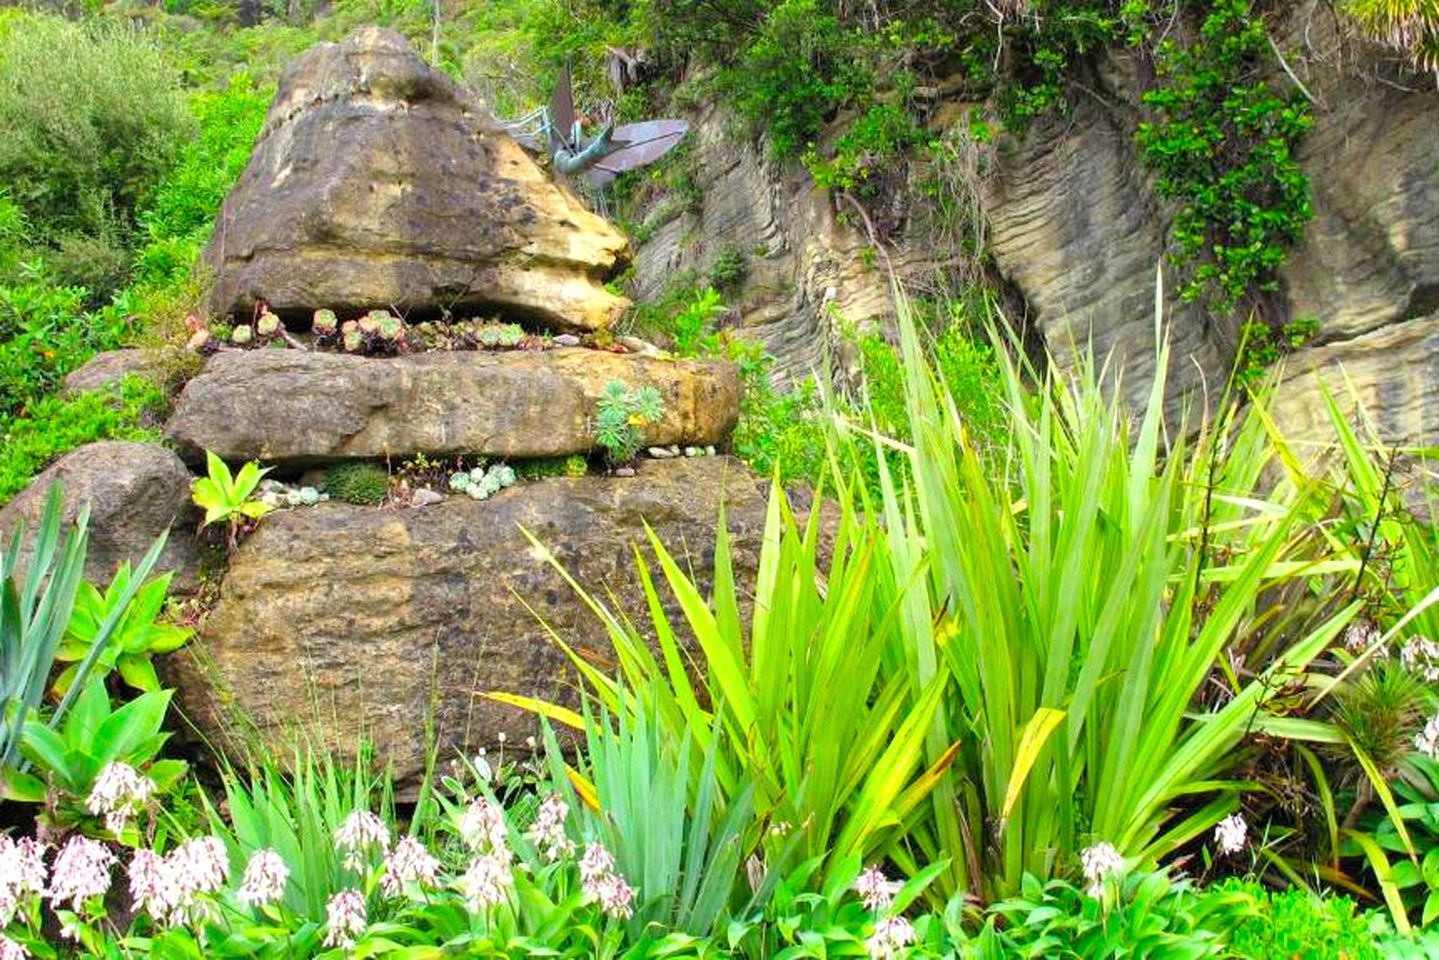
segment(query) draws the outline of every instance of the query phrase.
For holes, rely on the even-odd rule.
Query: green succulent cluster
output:
[[[596,443],[605,450],[607,459],[613,464],[627,463],[635,458],[644,440],[644,429],[658,421],[663,416],[664,408],[659,391],[653,387],[634,388],[617,379],[606,384],[599,402],[594,434]]]
[[[282,338],[285,331],[284,324],[276,314],[266,310],[251,324],[237,324],[229,330],[228,339],[233,346],[242,347],[261,347],[268,346]],[[203,334],[206,342],[215,332],[211,330],[197,333],[197,337]],[[192,346],[202,346],[198,342],[192,339]]]
[[[377,505],[385,500],[389,492],[390,478],[386,470],[374,463],[362,462],[339,463],[327,469],[323,477],[323,486],[333,499],[354,504]]]
[[[525,480],[535,480],[558,476],[581,477],[588,474],[589,464],[585,457],[578,455],[564,457],[540,458],[520,462],[515,468],[518,476]]]
[[[437,350],[514,349],[527,346],[543,347],[547,344],[544,338],[530,336],[519,324],[494,321],[463,320],[451,323],[428,321],[415,326],[416,340],[426,350]]]
[[[484,500],[504,489],[515,484],[518,478],[515,469],[506,464],[494,464],[488,468],[477,467],[467,472],[457,472],[450,477],[449,486],[453,491],[467,495],[476,500]]]
[[[337,346],[346,353],[392,355],[405,349],[409,341],[407,326],[402,319],[383,309],[370,311],[361,317],[341,322],[333,310],[321,309],[314,312],[311,324],[311,331],[321,346]]]

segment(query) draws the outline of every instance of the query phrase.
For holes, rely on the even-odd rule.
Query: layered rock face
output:
[[[1090,346],[1133,401],[1144,399],[1155,371],[1155,272],[1162,267],[1168,292],[1163,312],[1173,346],[1168,382],[1171,413],[1218,398],[1233,366],[1238,340],[1236,318],[1213,316],[1172,296],[1179,283],[1165,255],[1171,210],[1158,200],[1134,139],[1151,66],[1127,50],[1103,53],[1066,111],[1036,119],[1022,136],[1004,135],[986,163],[943,171],[912,162],[896,229],[886,238],[891,261],[913,295],[940,288],[962,251],[936,241],[929,178],[938,173],[956,191],[950,202],[977,199],[986,250],[1024,308],[1007,317],[1012,325],[1036,334],[1060,368],[1070,368]],[[1314,124],[1297,153],[1312,189],[1315,217],[1287,260],[1272,308],[1279,318],[1316,318],[1320,334],[1285,365],[1295,381],[1283,388],[1285,410],[1320,409],[1314,371],[1342,391],[1341,368],[1366,368],[1374,338],[1410,341],[1419,334],[1387,334],[1385,328],[1421,320],[1439,305],[1439,90],[1382,49],[1344,32],[1346,21],[1319,0],[1301,0],[1275,18],[1271,32],[1289,67],[1313,97]],[[728,135],[730,118],[709,107],[694,119],[696,181],[706,188],[699,207],[662,225],[638,249],[635,265],[644,295],[661,290],[677,269],[706,270],[724,246],[748,253],[752,277],[736,295],[741,322],[764,339],[785,378],[818,369],[822,358],[844,361],[834,311],[860,326],[886,322],[891,309],[885,272],[862,254],[870,239],[857,218],[841,224],[835,206],[802,172],[765,161],[762,147]],[[1381,405],[1377,419],[1394,423],[1422,421],[1425,395],[1373,381],[1359,389]],[[987,105],[956,100],[941,83],[923,93],[933,105],[930,130],[938,137]],[[1393,355],[1394,383],[1420,383],[1426,370],[1423,353]],[[1272,62],[1268,79],[1280,90],[1295,89],[1281,67]]]
[[[249,314],[258,300],[284,315],[300,315],[318,305],[340,310],[384,308],[407,312],[490,307],[583,331],[604,328],[627,304],[601,286],[627,248],[625,237],[558,185],[448,77],[428,66],[399,34],[371,26],[338,44],[320,44],[287,67],[248,166],[222,208],[203,260],[215,275],[211,304],[217,313]]]
[[[742,464],[725,456],[650,462],[636,479],[553,478],[513,487],[482,503],[459,497],[423,510],[374,509],[333,503],[269,516],[234,556],[197,650],[173,658],[186,712],[214,735],[232,736],[238,721],[278,747],[300,732],[345,753],[366,738],[391,762],[400,784],[413,787],[424,774],[426,718],[432,719],[439,755],[489,744],[502,732],[513,750],[539,729],[532,716],[484,697],[497,690],[576,705],[573,674],[546,629],[605,664],[610,645],[603,626],[545,560],[547,550],[595,596],[640,622],[646,605],[635,571],[635,552],[647,525],[706,584],[711,576],[718,509],[725,503],[741,581],[753,576],[766,512],[760,485]],[[536,549],[522,531],[531,532],[545,547]]]
[[[277,756],[287,756],[296,736],[350,753],[369,740],[407,788],[421,777],[427,752],[493,748],[502,732],[516,746],[537,729],[531,716],[482,697],[493,690],[574,702],[574,680],[552,635],[602,661],[609,646],[603,625],[545,560],[552,553],[592,593],[637,616],[646,606],[634,556],[650,528],[703,584],[712,574],[717,520],[726,505],[739,576],[753,575],[765,514],[761,486],[736,459],[713,455],[736,424],[741,399],[733,363],[673,360],[646,345],[616,343],[606,329],[622,303],[598,285],[625,245],[615,229],[587,212],[393,34],[372,29],[306,54],[287,72],[250,167],[229,198],[206,259],[216,270],[215,302],[244,327],[244,337],[197,333],[206,364],[179,394],[165,434],[194,467],[211,451],[234,466],[254,459],[315,489],[269,490],[275,509],[247,533],[205,597],[219,596],[193,641],[162,665],[208,743],[253,745],[256,732]],[[169,448],[101,443],[68,456],[0,516],[0,527],[34,514],[50,478],[64,477],[74,506],[90,503],[97,580],[119,559],[139,557],[161,530],[172,533],[165,564],[194,586],[199,565],[189,467]],[[389,493],[380,507],[341,503],[343,485],[307,468],[357,460],[391,471]],[[144,356],[105,356],[73,380],[73,389],[87,389],[139,368]],[[330,310],[315,330],[247,312],[259,299],[290,317]],[[618,464],[601,459],[598,429],[603,420],[610,452],[650,446],[654,457]],[[363,313],[369,306],[411,309],[411,317],[453,316],[423,325]]]
[[[287,466],[306,466],[346,459],[375,459],[417,453],[445,456],[464,454],[511,458],[555,457],[594,452],[594,412],[607,383],[618,380],[635,387],[655,387],[663,402],[663,417],[645,429],[648,444],[712,445],[722,441],[735,426],[741,388],[735,367],[726,363],[625,356],[588,349],[558,349],[540,352],[433,352],[389,359],[281,350],[234,351],[219,354],[183,389],[166,432],[197,463],[207,449],[230,461],[258,459]]]

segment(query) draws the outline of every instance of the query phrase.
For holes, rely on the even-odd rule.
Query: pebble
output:
[[[636,470],[632,467],[619,467],[614,470],[614,475],[618,477],[632,477],[636,476]]]
[[[716,448],[714,445],[710,445],[705,448],[705,452],[706,456],[711,456],[711,457],[716,455]]]
[[[650,447],[647,452],[652,458],[661,459],[670,459],[677,455],[675,451],[667,447]]]
[[[581,341],[578,336],[571,334],[560,334],[553,337],[552,343],[557,346],[568,347],[576,347],[580,345]]]
[[[440,503],[446,499],[444,495],[436,491],[426,488],[421,488],[414,491],[410,499],[411,505],[415,507],[422,507]]]
[[[700,448],[695,446],[689,446],[684,448],[684,456],[689,457],[697,457],[702,455],[704,451]]]

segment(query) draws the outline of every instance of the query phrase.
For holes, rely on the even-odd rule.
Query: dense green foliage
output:
[[[0,127],[7,132],[0,144],[0,181],[25,215],[31,244],[47,261],[60,283],[81,285],[102,298],[119,286],[128,271],[136,214],[143,209],[194,126],[173,71],[155,44],[141,33],[112,24],[68,22],[54,17],[32,16],[0,18]]]
[[[115,387],[79,394],[72,397],[48,396],[32,404],[22,416],[0,417],[0,489],[0,503],[6,502],[20,492],[38,472],[59,456],[83,444],[99,440],[160,440],[158,426],[169,405],[163,391],[151,381],[131,376]]]
[[[1144,97],[1157,119],[1139,124],[1138,146],[1157,173],[1156,190],[1160,196],[1180,203],[1172,228],[1174,262],[1192,272],[1179,293],[1187,301],[1208,294],[1212,306],[1225,311],[1243,303],[1248,294],[1275,290],[1277,269],[1312,215],[1307,179],[1294,156],[1294,147],[1312,121],[1307,102],[1298,91],[1282,96],[1258,75],[1260,62],[1270,54],[1264,23],[1254,12],[1251,0],[1217,0],[1201,25],[1197,40],[1187,48],[1171,40],[1161,41],[1154,53],[1161,86]]]

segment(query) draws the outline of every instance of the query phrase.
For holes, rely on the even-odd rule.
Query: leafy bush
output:
[[[124,334],[129,331],[128,311],[123,301],[92,311],[87,308],[89,293],[85,288],[56,285],[49,277],[31,272],[16,284],[0,287],[0,417],[12,415],[58,389],[65,375],[89,359],[94,352],[118,346]]]
[[[0,22],[0,128],[7,132],[0,144],[0,180],[6,183],[12,200],[25,211],[36,244],[55,248],[67,237],[105,238],[122,248],[128,245],[137,211],[143,208],[194,126],[179,91],[177,78],[154,45],[137,32],[110,24],[69,22],[55,16],[11,15]]]
[[[1304,890],[1270,892],[1254,884],[1231,881],[1219,887],[1220,891],[1239,892],[1255,901],[1257,909],[1237,921],[1227,936],[1227,945],[1233,955],[1254,960],[1287,960],[1294,957],[1344,957],[1350,960],[1378,960],[1383,955],[1375,945],[1375,927],[1371,918],[1356,913],[1354,903],[1346,897],[1333,896],[1322,899]]]
[[[81,445],[99,440],[132,440],[158,442],[162,439],[156,427],[168,408],[168,401],[163,391],[151,381],[133,375],[125,378],[120,385],[71,397],[50,396],[30,404],[24,416],[0,419],[0,503],[5,503],[26,487],[35,476],[57,457]]]
[[[365,462],[338,463],[325,471],[322,486],[334,499],[354,504],[371,505],[382,503],[389,494],[390,476],[384,468],[376,464]]]
[[[1140,150],[1157,173],[1156,189],[1161,197],[1178,200],[1181,205],[1173,226],[1173,259],[1179,266],[1192,269],[1192,277],[1180,289],[1181,298],[1192,301],[1205,294],[1219,310],[1234,308],[1248,294],[1275,289],[1277,269],[1312,215],[1308,180],[1294,155],[1296,143],[1313,122],[1307,103],[1298,92],[1284,98],[1261,79],[1249,79],[1255,64],[1270,51],[1263,21],[1252,9],[1251,0],[1217,0],[1203,22],[1197,42],[1187,49],[1172,40],[1162,41],[1156,51],[1156,67],[1163,82],[1143,100],[1157,115],[1154,121],[1141,123],[1137,136]]]
[[[190,108],[198,124],[198,135],[184,143],[174,166],[157,186],[153,197],[139,216],[144,242],[136,258],[135,281],[143,287],[172,286],[185,283],[203,245],[208,239],[222,201],[242,173],[262,125],[273,91],[257,87],[248,74],[234,74],[222,91],[200,91],[191,96]]]

